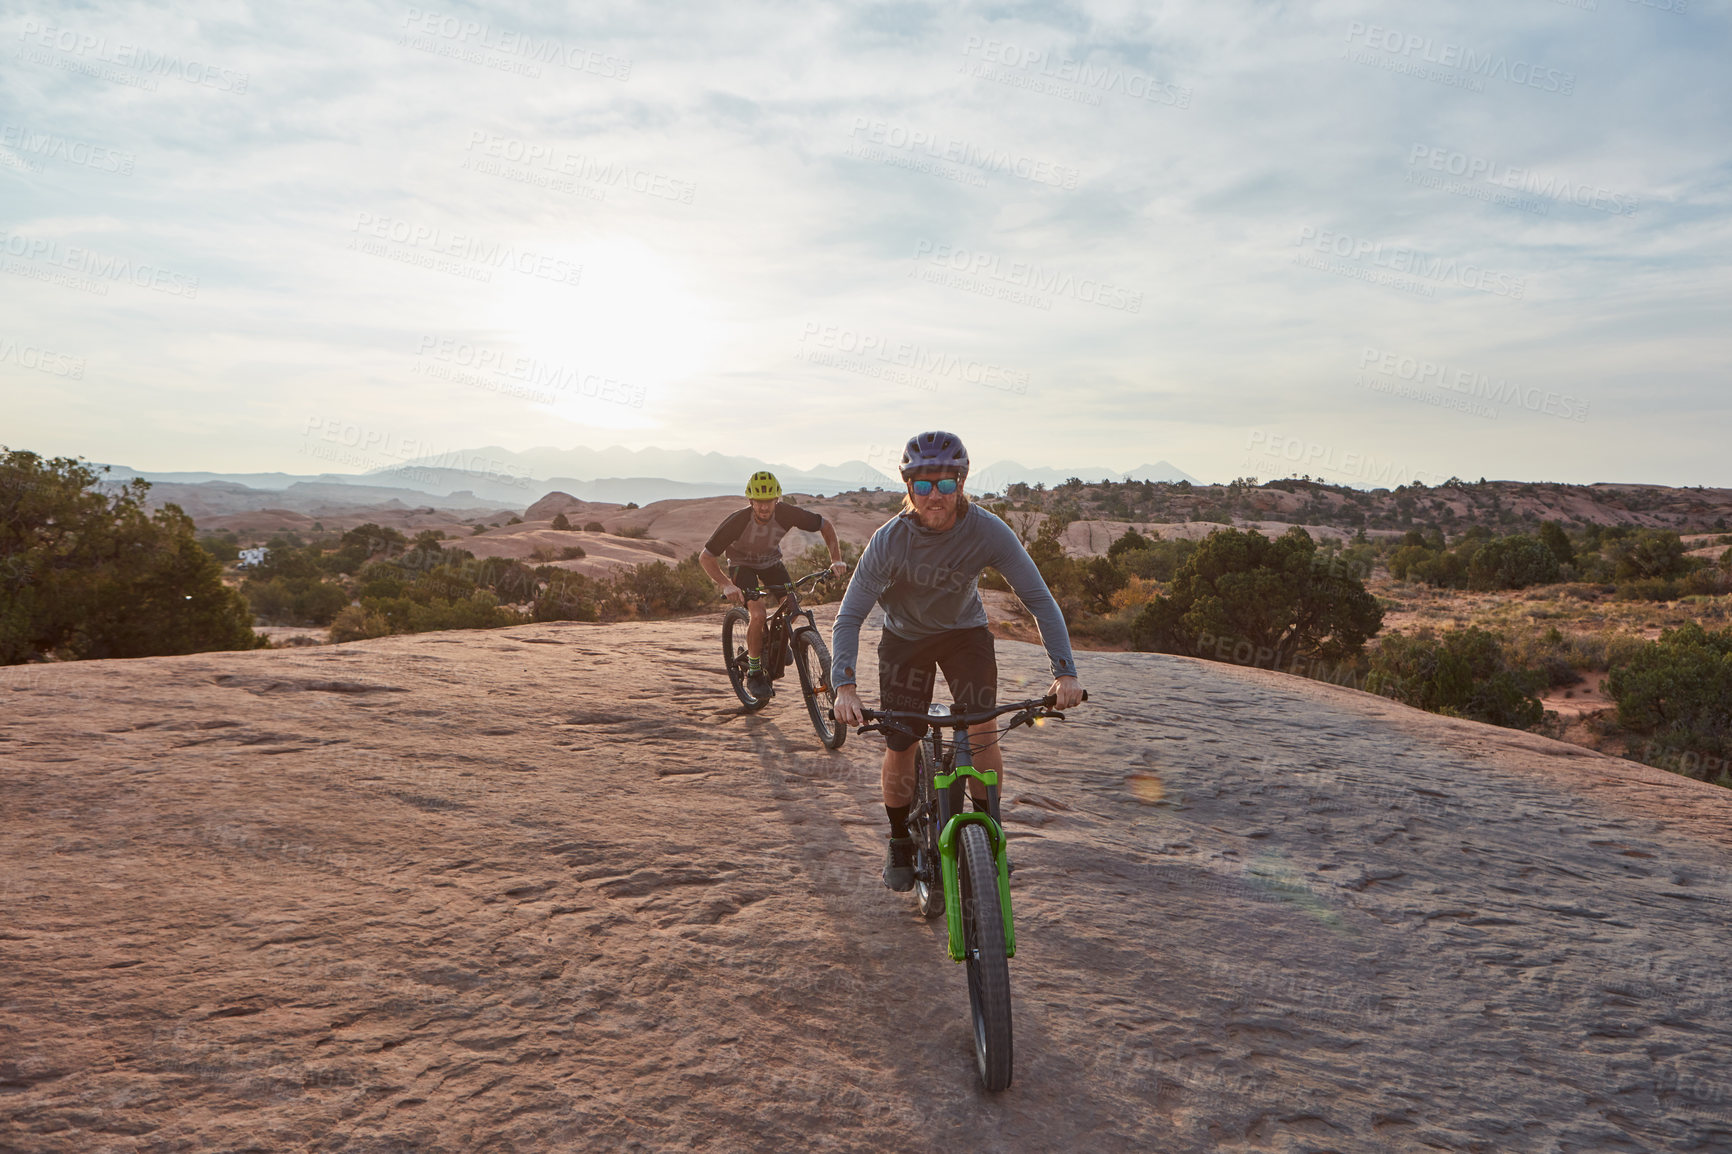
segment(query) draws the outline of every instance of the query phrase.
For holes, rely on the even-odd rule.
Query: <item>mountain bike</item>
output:
[[[832,572],[828,569],[816,571],[789,584],[741,590],[747,601],[766,595],[785,595],[781,605],[766,621],[762,660],[762,675],[772,683],[782,676],[790,662],[795,666],[811,722],[822,744],[829,749],[839,749],[846,739],[846,727],[837,723],[831,713],[835,696],[831,681],[831,657],[810,610],[802,608],[799,599],[799,588],[831,578]],[[758,698],[748,687],[749,659],[745,640],[751,617],[745,607],[732,607],[724,617],[722,628],[722,652],[732,688],[748,711],[757,711],[766,705],[775,691]]]
[[[915,844],[915,897],[923,917],[946,915],[950,958],[966,963],[978,1072],[987,1091],[1008,1088],[1014,1071],[1008,961],[1016,952],[1005,835],[1001,824],[998,774],[974,768],[969,726],[1014,713],[1008,725],[998,731],[995,741],[1016,728],[1046,718],[1065,719],[1052,696],[967,713],[935,703],[928,713],[861,710],[868,723],[858,733],[895,731],[913,737],[917,723],[930,727],[916,745],[916,793],[907,823]],[[965,812],[966,781],[971,778],[985,785],[986,799]],[[941,730],[954,730],[954,736],[946,741]]]

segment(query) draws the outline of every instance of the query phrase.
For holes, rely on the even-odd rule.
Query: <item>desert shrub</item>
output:
[[[1098,556],[1077,562],[1078,586],[1086,608],[1097,614],[1111,613],[1113,609],[1112,599],[1114,594],[1128,585],[1131,576],[1108,557]]]
[[[1571,564],[1574,560],[1574,551],[1573,546],[1567,534],[1556,521],[1546,520],[1541,522],[1538,538],[1553,555],[1560,565]]]
[[[1147,580],[1170,581],[1179,569],[1195,550],[1198,543],[1191,539],[1162,540],[1157,537],[1145,538],[1146,544],[1123,551],[1115,559],[1128,576],[1139,577]]]
[[[150,513],[144,503],[150,485],[141,480],[105,490],[97,469],[80,461],[0,448],[0,664],[13,664],[53,654],[73,658],[133,657],[262,647],[267,641],[253,632],[245,600],[221,583],[221,564],[197,542],[193,521],[174,504]]]
[[[514,559],[496,557],[479,560],[473,564],[474,580],[478,586],[492,590],[504,604],[520,604],[535,600],[541,581],[536,572],[522,562]]]
[[[717,588],[702,570],[695,552],[673,566],[661,561],[641,563],[612,576],[609,600],[621,613],[643,617],[691,611],[711,604],[719,595]]]
[[[1558,581],[1560,563],[1553,551],[1539,539],[1525,534],[1514,534],[1484,543],[1475,551],[1467,565],[1467,587],[1479,591],[1510,590]]]
[[[1139,610],[1159,595],[1159,588],[1153,581],[1132,575],[1127,578],[1126,584],[1112,595],[1111,605],[1115,611],[1128,610]]]
[[[1111,543],[1107,551],[1107,557],[1116,562],[1123,554],[1135,550],[1145,549],[1160,538],[1158,533],[1151,538],[1144,536],[1131,527],[1122,535]]]
[[[573,528],[565,513],[561,512],[554,517],[551,524],[552,530],[569,531]]]
[[[599,533],[604,531],[604,526],[600,521],[592,520],[584,523],[583,530],[587,532],[595,532]]]
[[[593,621],[598,619],[600,605],[606,594],[596,581],[585,575],[549,566],[536,570],[535,574],[543,583],[533,602],[531,617],[536,621],[570,620]]]
[[[490,591],[478,590],[456,601],[441,599],[417,600],[414,596],[387,598],[362,598],[360,605],[351,605],[338,614],[331,628],[331,640],[339,642],[396,634],[441,630],[494,628],[523,623],[525,617],[500,605]]]
[[[401,532],[369,523],[347,531],[341,535],[337,549],[321,558],[320,567],[324,572],[332,574],[354,574],[370,561],[389,558],[398,555],[408,547],[408,540]]]
[[[1425,629],[1411,636],[1396,632],[1380,640],[1371,655],[1366,689],[1428,711],[1514,728],[1533,728],[1545,715],[1536,694],[1545,684],[1545,675],[1515,668],[1507,661],[1498,637],[1482,629],[1450,630],[1438,638]]]
[[[242,586],[242,592],[254,614],[271,624],[306,625],[329,625],[338,613],[350,603],[351,597],[341,586],[317,578],[301,577],[274,577],[266,579],[249,578]]]
[[[1710,633],[1692,622],[1666,632],[1613,667],[1606,683],[1606,692],[1618,705],[1618,720],[1626,730],[1649,738],[1643,759],[1672,768],[1717,764],[1724,767],[1732,756],[1732,628]]]
[[[849,572],[841,579],[818,583],[810,592],[802,594],[802,602],[808,604],[820,604],[838,601],[843,597],[852,578],[861,550],[847,541],[838,539],[843,559],[849,566]],[[821,568],[828,568],[830,561],[827,545],[820,541],[811,544],[803,552],[786,562],[791,576],[796,579]]]
[[[222,565],[235,564],[239,558],[239,546],[233,536],[207,535],[198,538],[199,545]]]
[[[1339,662],[1359,656],[1366,640],[1381,627],[1382,611],[1358,578],[1335,567],[1316,565],[1316,543],[1303,529],[1295,527],[1273,541],[1256,531],[1222,530],[1211,534],[1192,552],[1172,580],[1169,596],[1157,596],[1137,614],[1131,639],[1138,649],[1205,655],[1220,652],[1219,640],[1231,639],[1235,653],[1248,647],[1254,664],[1281,667],[1303,660]]]
[[[1667,578],[1651,577],[1618,582],[1615,596],[1621,600],[1663,602],[1675,600],[1681,595],[1681,583]]]
[[[629,526],[622,526],[615,530],[615,535],[623,538],[638,539],[647,538],[649,534],[648,527],[643,525],[633,525]]]
[[[562,547],[559,551],[559,560],[572,560],[584,558],[587,554],[581,546],[573,545]]]
[[[1620,582],[1682,577],[1692,566],[1692,559],[1687,557],[1683,543],[1676,532],[1644,529],[1630,535],[1615,539],[1603,550],[1614,568],[1613,577]]]

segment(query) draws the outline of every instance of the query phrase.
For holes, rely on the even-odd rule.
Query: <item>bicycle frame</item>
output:
[[[957,854],[960,830],[970,822],[984,826],[992,849],[1004,927],[1006,957],[1015,955],[1015,935],[1010,894],[1006,836],[1001,823],[998,773],[975,768],[969,726],[1012,713],[1018,714],[1005,732],[1042,716],[1064,717],[1052,708],[1056,700],[1052,696],[1036,701],[1022,702],[973,713],[962,713],[952,707],[946,715],[905,712],[862,710],[867,723],[858,732],[884,731],[888,726],[912,737],[914,730],[903,722],[924,723],[934,730],[923,740],[929,744],[933,775],[932,784],[938,801],[939,851],[950,957],[959,962],[966,960]],[[969,778],[980,781],[987,789],[986,811],[966,811],[962,804]],[[948,743],[939,733],[946,728],[955,731]]]
[[[779,679],[785,671],[789,645],[795,630],[789,626],[794,618],[804,616],[807,627],[817,629],[813,612],[800,604],[798,589],[801,585],[816,578],[820,580],[829,575],[827,570],[821,570],[789,584],[741,590],[743,599],[748,602],[780,591],[784,598],[774,613],[766,619],[764,641],[765,670],[772,680]]]
[[[965,823],[982,824],[986,829],[992,850],[1004,926],[1006,957],[1014,957],[1016,949],[1004,831],[999,816],[999,786],[997,773],[974,768],[967,723],[957,726],[955,737],[947,744],[941,737],[934,740],[944,759],[934,766],[933,784],[938,800],[940,832],[938,842],[948,936],[948,951],[953,960],[961,963],[966,957],[962,919],[962,905],[957,860],[958,836]],[[987,788],[987,811],[966,811],[961,808],[967,777],[981,781]]]

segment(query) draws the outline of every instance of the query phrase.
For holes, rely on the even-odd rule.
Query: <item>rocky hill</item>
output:
[[[1723,958],[1732,879],[1732,793],[1530,735],[1415,712],[1380,698],[1275,674],[1152,654],[1083,654],[1094,703],[1011,741],[1008,800],[1020,949],[1012,964],[1018,1073],[1010,1091],[984,1096],[973,1071],[964,976],[907,898],[884,890],[876,739],[824,753],[793,698],[743,716],[724,685],[712,618],[615,626],[551,624],[290,650],[0,669],[0,973],[0,1148],[42,1154],[200,1150],[509,1151],[1392,1151],[1721,1150],[1732,1147],[1732,1006]],[[1045,688],[1038,651],[1000,642],[1006,694]]]

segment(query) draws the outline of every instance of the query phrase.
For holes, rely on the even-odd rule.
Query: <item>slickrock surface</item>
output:
[[[1732,1148],[1732,1013],[1727,964],[1732,793],[1531,736],[1429,716],[1362,694],[1264,672],[1148,654],[1082,654],[1093,702],[1058,723],[1007,737],[1020,954],[1012,963],[1018,1068],[1010,1091],[983,1095],[973,1068],[964,974],[905,896],[883,890],[877,739],[852,737],[837,755],[818,747],[791,677],[763,714],[743,715],[720,673],[717,618],[621,626],[551,624],[303,649],[0,670],[0,1143],[6,1151],[1205,1151],[1724,1151]],[[1032,646],[1000,641],[1006,695],[1044,691],[1044,660]]]

